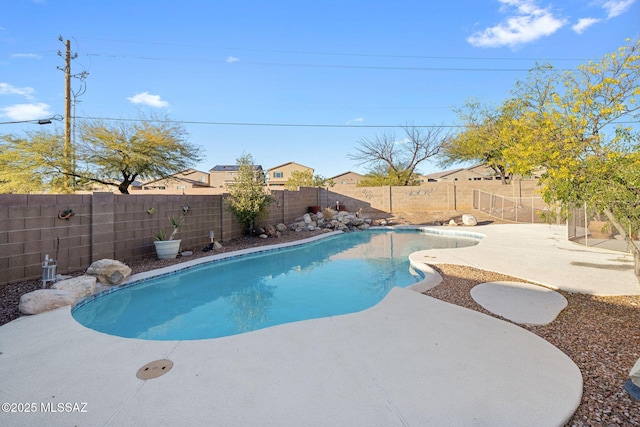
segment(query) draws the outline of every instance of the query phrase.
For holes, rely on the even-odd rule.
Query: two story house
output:
[[[211,187],[220,188],[225,188],[233,184],[235,179],[239,174],[239,165],[217,165],[209,170],[210,183]],[[254,165],[254,171],[262,171],[263,169],[261,165]]]
[[[295,171],[300,172],[310,172],[312,176],[315,169],[293,162],[289,162],[284,164],[270,168],[268,172],[268,176],[267,180],[269,188],[283,188],[286,184],[287,180],[292,177],[292,173]]]

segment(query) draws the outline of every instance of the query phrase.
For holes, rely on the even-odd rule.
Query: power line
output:
[[[183,124],[206,125],[235,126],[248,126],[271,127],[305,127],[328,128],[403,128],[407,125],[366,125],[362,124],[358,125],[348,124],[326,124],[294,123],[268,123],[246,122],[226,122],[204,121],[165,120],[155,119],[137,119],[117,118],[95,117],[87,117],[79,116],[75,119],[86,120],[103,120],[114,121],[137,122],[147,121],[160,123]],[[413,125],[412,123],[411,127],[422,128],[460,128],[466,126],[458,125]]]
[[[585,61],[594,60],[598,58],[541,58],[487,57],[461,56],[449,56],[406,54],[391,54],[347,52],[314,51],[294,50],[266,49],[239,47],[209,46],[205,45],[195,45],[176,43],[111,39],[91,37],[81,37],[88,40],[95,40],[113,42],[136,44],[167,46],[173,46],[183,48],[212,49],[217,50],[254,52],[261,53],[295,54],[306,55],[329,56],[364,57],[379,58],[408,59],[451,60],[491,60],[514,61]]]
[[[267,127],[305,127],[328,128],[404,128],[408,125],[372,125],[360,124],[356,125],[352,124],[324,124],[302,123],[271,123],[249,122],[227,122],[205,121],[172,120],[150,119],[136,119],[78,116],[74,119],[87,120],[102,120],[132,122],[141,122],[145,121],[150,122],[177,124],[209,125],[230,126],[244,126]],[[464,125],[420,125],[410,124],[409,127],[422,128],[464,128],[469,127]],[[610,124],[637,124],[637,121],[617,121]]]
[[[502,67],[490,68],[456,67],[446,67],[392,66],[358,65],[328,64],[306,63],[270,62],[248,61],[238,61],[231,64],[235,66],[252,65],[309,68],[353,69],[388,70],[411,71],[446,71],[451,72],[455,71],[494,72],[530,72],[532,68],[506,68]],[[91,57],[103,57],[133,59],[137,59],[154,61],[191,62],[228,62],[225,60],[218,60],[198,58],[184,58],[149,56],[140,56],[117,54],[86,53],[85,55]],[[554,69],[557,71],[571,71],[576,69]]]

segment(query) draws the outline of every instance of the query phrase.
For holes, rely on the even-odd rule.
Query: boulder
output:
[[[56,309],[65,306],[69,306],[75,304],[76,298],[73,292],[68,290],[48,289],[40,289],[24,294],[20,298],[19,307],[19,311],[24,314],[36,314]]]
[[[267,234],[269,236],[275,236],[277,233],[277,231],[275,227],[271,225],[267,225],[265,228],[265,234]]]
[[[450,226],[457,226],[457,224],[454,219],[451,219],[448,224]]]
[[[307,224],[303,221],[297,221],[299,222],[295,222],[289,226],[292,231],[301,231]]]
[[[310,224],[312,221],[311,215],[307,213],[303,215],[303,221],[308,224]]]
[[[123,283],[126,278],[131,274],[131,269],[120,261],[107,259],[103,259],[92,263],[86,272],[87,275],[96,276],[98,281],[101,283],[116,285]]]
[[[73,293],[76,300],[87,297],[94,294],[96,291],[96,284],[97,280],[95,276],[89,276],[85,275],[60,281],[52,285],[52,289],[69,291],[69,292]]]
[[[469,214],[463,214],[462,217],[462,221],[465,226],[476,226],[477,224],[477,220],[473,215]]]
[[[287,226],[285,224],[281,223],[276,226],[276,230],[280,232],[283,232],[287,230]]]

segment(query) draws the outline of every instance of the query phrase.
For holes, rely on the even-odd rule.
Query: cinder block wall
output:
[[[512,197],[522,197],[539,196],[539,188],[536,179],[525,181],[515,181],[505,186],[498,181],[466,181],[426,183],[420,186],[402,187],[361,187],[337,185],[327,190],[320,188],[320,197],[323,207],[335,206],[336,200],[345,205],[348,211],[356,211],[360,209],[365,213],[384,212],[414,212],[428,210],[471,210],[473,206],[473,193],[474,189],[498,195]]]
[[[176,238],[182,239],[181,249],[201,249],[210,242],[209,232],[213,230],[217,240],[226,241],[242,236],[245,232],[231,213],[226,210],[224,199],[229,195],[184,195],[136,194],[124,195],[97,192],[85,195],[0,195],[0,285],[21,280],[39,278],[42,274],[42,263],[46,254],[57,261],[57,273],[64,274],[85,270],[93,261],[105,258],[127,261],[153,256],[155,252],[152,233],[163,228],[168,236],[172,230],[168,217],[173,216],[183,217],[185,224]],[[256,225],[284,223],[289,224],[307,211],[308,206],[317,205],[318,189],[306,188],[299,191],[292,192],[285,190],[272,192],[276,201],[270,206],[268,216]],[[75,214],[68,219],[60,219],[58,214],[71,209]],[[183,206],[188,206],[187,214],[183,214]]]
[[[217,240],[224,242],[243,235],[245,231],[225,208],[225,195],[211,195],[189,194],[185,195],[92,193],[85,195],[0,195],[0,285],[26,279],[41,278],[42,262],[46,254],[58,261],[58,273],[64,274],[84,270],[95,260],[106,258],[128,261],[153,256],[155,252],[152,233],[161,228],[170,233],[169,216],[183,216],[185,224],[179,235],[182,249],[200,249],[209,243],[209,231],[214,231]],[[524,181],[505,186],[497,182],[428,183],[418,187],[364,187],[336,186],[328,190],[321,188],[302,188],[298,191],[276,190],[272,192],[275,202],[270,206],[268,216],[256,225],[291,223],[306,212],[309,206],[334,207],[337,200],[351,212],[361,209],[366,213],[385,212],[406,212],[426,210],[472,210],[472,190],[476,188],[491,193],[508,196],[526,196],[537,195],[536,181]],[[75,214],[68,219],[61,219],[59,214],[70,209]],[[189,206],[188,212],[183,215],[183,206]]]

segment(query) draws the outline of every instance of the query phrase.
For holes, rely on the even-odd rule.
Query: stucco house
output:
[[[188,188],[206,188],[210,187],[209,173],[190,168],[164,178],[148,181],[142,184],[142,190],[165,190],[175,192],[174,190],[182,190]]]
[[[296,171],[299,172],[309,172],[313,175],[315,169],[293,162],[289,162],[284,164],[269,168],[267,181],[270,188],[275,187],[284,187],[288,179],[292,177],[292,173]]]
[[[210,169],[209,171],[210,187],[223,188],[233,185],[235,179],[239,174],[239,170],[240,166],[236,165],[217,165]],[[261,165],[253,165],[255,171],[262,171],[263,169]]]
[[[335,185],[344,185],[357,186],[364,177],[364,176],[355,172],[350,171],[343,173],[330,178],[334,181]]]
[[[490,168],[482,163],[468,168],[460,168],[428,174],[423,176],[425,182],[471,181],[493,180],[501,178]]]

